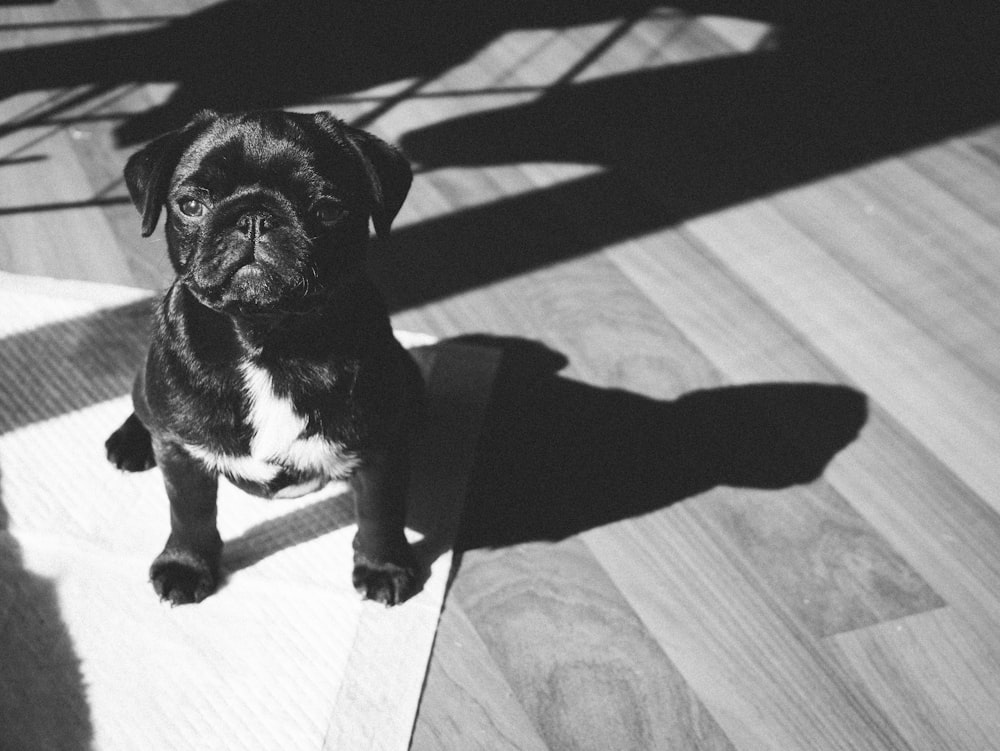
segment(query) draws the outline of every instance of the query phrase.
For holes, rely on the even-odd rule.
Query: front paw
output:
[[[373,561],[359,553],[355,553],[352,579],[356,590],[365,598],[390,606],[399,604],[410,598],[419,591],[418,566],[411,554],[400,556],[400,561]]]
[[[128,472],[139,472],[152,468],[156,463],[149,432],[133,413],[105,442],[106,454],[109,462],[119,469]]]
[[[200,602],[215,591],[217,584],[217,565],[190,551],[175,549],[166,549],[154,561],[150,570],[150,578],[156,592],[163,601],[178,605]]]

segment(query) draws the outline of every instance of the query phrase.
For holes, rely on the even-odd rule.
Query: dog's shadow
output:
[[[478,338],[503,349],[504,356],[479,449],[458,541],[459,550],[503,546],[539,540],[556,541],[598,526],[656,511],[720,485],[773,490],[818,480],[832,458],[856,438],[867,419],[867,397],[845,386],[810,383],[762,383],[692,391],[673,401],[660,401],[627,391],[595,387],[555,374],[566,360],[535,342]]]
[[[652,512],[721,485],[775,490],[817,480],[833,457],[857,437],[867,418],[867,397],[845,386],[810,383],[763,383],[694,391],[672,401],[660,401],[625,391],[595,387],[558,375],[567,359],[543,345],[523,339],[468,336],[453,341],[501,354],[488,402],[467,485],[464,512],[455,535],[455,511],[434,507],[434,492],[418,494],[426,502],[410,509],[409,525],[425,537],[416,549],[425,568],[445,549],[453,545],[457,551],[535,541],[556,541],[597,526]],[[225,544],[224,567],[230,573],[254,564],[275,553],[353,523],[351,499],[347,494],[324,500],[263,523]],[[449,410],[446,391],[438,395],[440,410]]]

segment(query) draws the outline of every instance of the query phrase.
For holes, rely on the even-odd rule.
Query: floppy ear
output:
[[[184,151],[217,115],[210,111],[203,111],[183,128],[159,136],[129,158],[124,169],[125,182],[132,200],[142,217],[142,237],[149,237],[153,232],[166,199],[171,177]]]
[[[342,140],[360,156],[365,170],[372,206],[372,223],[378,238],[386,236],[407,195],[412,182],[412,170],[409,162],[398,149],[364,130],[347,125],[327,112],[320,112],[314,116],[318,125],[337,140]],[[336,139],[336,130],[343,134],[342,139]]]

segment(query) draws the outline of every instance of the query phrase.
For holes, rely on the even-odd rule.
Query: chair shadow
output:
[[[821,106],[814,119],[825,120],[839,108],[842,115],[874,117],[871,135],[877,141],[905,137],[894,118],[877,115],[887,107],[907,116],[903,122],[942,123],[947,129],[971,127],[980,114],[996,115],[991,92],[999,72],[991,55],[997,51],[998,12],[989,0],[969,0],[960,7],[893,0],[875,3],[853,0],[829,4],[814,0],[678,0],[665,6],[653,0],[588,0],[576,3],[492,3],[458,0],[413,4],[392,2],[330,3],[323,0],[274,1],[225,0],[188,15],[164,16],[156,27],[0,52],[0,68],[7,73],[0,85],[0,96],[59,87],[89,87],[71,99],[76,104],[101,97],[113,86],[126,83],[177,82],[177,90],[160,106],[126,117],[117,134],[120,145],[135,144],[181,124],[205,106],[226,110],[284,106],[315,102],[401,80],[430,80],[470,59],[475,53],[513,30],[574,27],[617,19],[626,24],[651,12],[668,12],[674,17],[710,13],[767,22],[779,28],[767,48],[780,50],[767,80],[775,94],[806,96],[802,102],[789,101],[808,116],[815,104]],[[740,75],[743,57],[720,78],[707,77],[696,105],[711,106],[733,74]],[[633,105],[654,106],[662,116],[685,111],[688,102],[634,100]],[[846,110],[856,93],[879,106],[874,113]],[[69,107],[62,102],[39,117],[58,115]],[[767,95],[766,89],[751,85],[749,96]],[[17,127],[41,122],[28,119]]]
[[[86,751],[92,747],[93,729],[80,660],[76,654],[70,634],[61,616],[55,587],[50,581],[25,569],[17,541],[7,533],[8,515],[0,498],[0,670],[0,749],[58,749],[62,751]]]
[[[408,131],[399,139],[404,151],[424,171],[538,163],[583,164],[601,168],[581,177],[400,228],[390,240],[395,253],[373,255],[373,270],[397,311],[583,255],[594,250],[675,226],[683,221],[813,181],[1000,121],[1000,13],[995,4],[973,1],[957,17],[941,6],[883,3],[774,2],[715,2],[717,12],[776,23],[777,31],[752,53],[649,68],[550,86],[531,102],[460,115]],[[681,2],[678,6],[705,13],[707,3]]]
[[[529,103],[451,119],[404,133],[401,144],[423,170],[530,162],[568,162],[599,166],[601,173],[400,229],[392,243],[399,253],[375,257],[373,271],[397,311],[674,225],[679,221],[1000,121],[1000,14],[993,0],[969,0],[959,9],[938,3],[792,0],[679,0],[666,8],[653,0],[589,0],[577,3],[492,3],[452,0],[430,3],[225,0],[199,11],[126,32],[0,51],[0,98],[27,91],[77,87],[72,96],[56,98],[0,130],[79,122],[79,107],[104,99],[117,85],[175,81],[177,88],[162,105],[140,111],[97,114],[121,122],[114,132],[119,145],[134,145],[179,125],[206,106],[223,111],[308,104],[320,108],[384,83],[414,82],[396,93],[376,94],[374,111],[355,124],[363,125],[399,103],[422,95],[420,86],[456,68],[512,30],[562,29],[614,21],[611,36],[650,14],[687,15],[711,13],[775,24],[776,31],[754,51],[579,81],[574,76],[536,86],[538,98]],[[79,202],[12,206],[1,210],[13,214],[128,202],[113,196]],[[583,69],[603,48],[579,54]]]
[[[8,73],[0,83],[0,98],[25,91],[77,86],[90,87],[75,95],[70,105],[87,104],[104,96],[117,84],[175,82],[178,89],[161,105],[139,113],[120,113],[124,121],[115,131],[119,145],[133,145],[185,123],[194,113],[208,107],[224,111],[279,107],[323,100],[394,81],[432,78],[462,62],[508,30],[580,24],[644,12],[656,4],[651,0],[592,0],[577,4],[519,4],[471,3],[454,0],[415,4],[391,2],[331,3],[324,0],[298,0],[292,3],[263,0],[224,0],[187,15],[166,17],[156,27],[0,52],[0,68]],[[24,127],[64,113],[70,107],[61,102],[14,127]]]

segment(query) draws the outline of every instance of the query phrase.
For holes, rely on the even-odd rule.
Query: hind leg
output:
[[[112,433],[105,443],[108,460],[118,469],[130,472],[138,472],[152,468],[156,463],[153,451],[150,434],[137,416],[133,412],[117,430]]]

